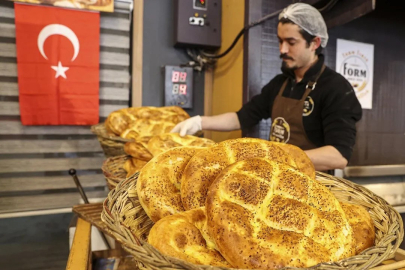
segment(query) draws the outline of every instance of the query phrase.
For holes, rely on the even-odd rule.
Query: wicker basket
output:
[[[121,137],[109,134],[106,129],[104,123],[102,123],[95,125],[91,126],[91,131],[95,134],[96,134],[102,148],[106,157],[111,157],[116,156],[125,155],[124,148],[125,143],[128,142],[133,141],[133,140],[121,138]]]
[[[129,194],[128,190],[133,188],[136,184],[138,173],[117,184],[116,188],[109,193],[107,198],[104,203],[103,211],[101,217],[118,241],[123,242],[123,248],[129,252],[133,256],[135,260],[141,262],[143,269],[178,269],[213,270],[228,269],[219,267],[196,265],[171,257],[162,254],[146,242],[148,233],[153,223],[146,214],[140,204],[136,194]],[[376,232],[375,246],[365,250],[358,255],[336,262],[319,264],[307,269],[368,269],[377,265],[391,256],[393,256],[402,241],[404,233],[403,225],[401,217],[397,211],[384,200],[367,189],[344,179],[317,172],[317,179],[323,184],[330,189],[333,194],[342,202],[348,202],[366,207],[374,221]],[[284,268],[287,269],[299,269],[297,268]]]
[[[122,156],[111,157],[105,160],[101,168],[106,179],[108,188],[111,190],[115,188],[119,182],[120,182],[126,179],[127,173],[124,169],[124,165],[126,161],[126,160],[131,157],[127,155],[120,155]]]

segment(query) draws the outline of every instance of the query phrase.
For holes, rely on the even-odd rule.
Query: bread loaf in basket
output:
[[[102,218],[124,243],[124,247],[148,269],[167,267],[171,269],[206,269],[205,264],[211,264],[211,270],[223,265],[207,260],[199,253],[198,260],[187,258],[168,251],[187,252],[188,245],[184,243],[183,239],[204,239],[206,248],[209,252],[218,251],[232,268],[271,269],[280,269],[284,267],[312,267],[311,269],[355,269],[366,269],[378,264],[396,250],[403,238],[403,225],[399,214],[381,198],[360,186],[343,179],[317,172],[315,178],[302,171],[303,167],[293,166],[302,155],[296,155],[291,165],[254,154],[224,166],[209,186],[205,202],[207,225],[190,222],[190,230],[176,230],[176,226],[165,225],[158,230],[151,229],[152,225],[150,217],[158,224],[175,224],[176,215],[188,215],[188,211],[178,210],[166,215],[156,216],[151,214],[151,207],[145,204],[145,195],[137,191],[140,186],[144,191],[150,183],[144,181],[140,182],[136,175],[119,184],[115,191],[110,193],[106,202]],[[185,168],[177,166],[173,169],[166,163],[162,163],[166,168],[161,170],[170,176],[172,171],[178,173],[185,172],[193,157],[207,150],[203,149],[193,155]],[[167,183],[183,188],[177,177]],[[154,199],[152,191],[146,201],[154,200],[158,201],[164,194],[160,194]],[[161,184],[162,190],[168,193],[172,190],[165,184]],[[366,238],[375,231],[375,240]],[[157,239],[173,239],[159,244]],[[150,231],[150,236],[152,247],[146,241]],[[153,173],[148,170],[149,178],[153,182]],[[347,208],[362,206],[360,211]],[[355,237],[359,232],[363,232],[362,237]],[[154,171],[160,171],[157,162]],[[289,158],[294,156],[283,150]],[[139,178],[147,171],[141,170]],[[153,208],[159,212],[156,202]],[[213,169],[224,164],[219,162]],[[366,225],[356,228],[356,224]],[[194,231],[195,235],[185,233]],[[169,223],[164,219],[173,219]]]

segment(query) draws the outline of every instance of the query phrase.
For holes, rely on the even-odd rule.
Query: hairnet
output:
[[[320,37],[321,41],[321,45],[324,49],[326,46],[328,41],[328,37],[327,28],[324,20],[322,16],[319,11],[315,8],[308,4],[302,3],[296,3],[290,5],[283,10],[279,15],[279,20],[282,18],[287,18],[307,32],[312,35]]]

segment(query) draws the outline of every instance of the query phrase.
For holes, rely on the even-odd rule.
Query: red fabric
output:
[[[18,73],[19,97],[21,120],[23,125],[91,125],[99,122],[99,50],[100,22],[99,13],[40,6],[34,6],[15,3],[15,15]],[[57,72],[52,67],[57,68],[59,63],[67,70],[56,78]],[[75,52],[72,40],[75,40],[74,35],[78,41],[78,53],[76,58],[72,60]],[[44,37],[43,47],[44,57],[40,52],[39,37],[41,32]],[[54,28],[50,27],[43,29],[51,24]],[[60,29],[66,30],[61,34]]]

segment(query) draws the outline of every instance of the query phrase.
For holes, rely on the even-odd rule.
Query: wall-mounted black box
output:
[[[175,18],[175,46],[190,47],[212,48],[213,49],[221,47],[221,18],[222,0],[174,0]]]

